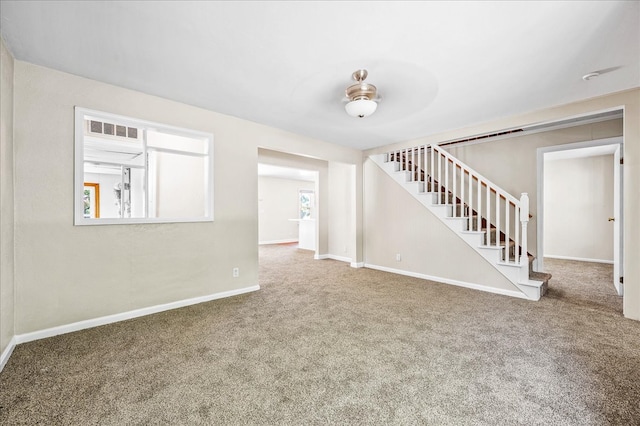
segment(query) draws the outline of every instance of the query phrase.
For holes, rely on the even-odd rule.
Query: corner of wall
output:
[[[14,142],[13,134],[14,84],[14,58],[6,46],[4,40],[0,37],[0,157],[0,266],[0,372],[11,354],[15,345],[15,292],[14,269]]]

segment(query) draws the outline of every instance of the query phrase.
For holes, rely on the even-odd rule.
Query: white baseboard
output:
[[[524,293],[517,291],[490,287],[474,283],[470,283],[446,278],[439,277],[397,269],[365,263],[363,267],[401,275],[428,280],[451,285],[497,294],[523,299],[528,299]]]
[[[138,309],[130,311],[87,320],[77,322],[19,335],[15,336],[15,344],[19,344],[67,333],[135,318],[165,311],[210,301],[242,294],[259,290],[259,285],[222,292],[204,296]]]
[[[0,372],[1,372],[6,364],[12,353],[17,343],[16,342],[16,337],[14,336],[9,342],[7,346],[0,356]]]
[[[317,255],[313,258],[316,260],[330,259],[344,262],[349,263],[351,267],[357,268],[361,268],[364,267],[364,262],[358,262],[360,263],[352,262],[352,258],[343,256],[339,256],[331,254],[325,254],[323,255]]]
[[[257,244],[261,245],[280,244],[297,243],[300,241],[297,239],[283,239],[281,240],[277,240],[261,241]]]
[[[327,258],[332,259],[338,261],[351,263],[351,258],[349,257],[340,256],[329,254],[328,253]]]
[[[613,264],[615,263],[611,260],[597,259],[583,258],[567,256],[545,254],[543,257],[546,258],[558,259],[563,260],[569,260],[585,262],[600,263],[609,264]]]

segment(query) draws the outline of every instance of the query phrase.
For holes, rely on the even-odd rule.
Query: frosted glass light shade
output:
[[[372,114],[376,111],[377,107],[377,103],[374,101],[366,99],[357,99],[346,104],[345,108],[348,115],[361,118],[368,116]]]

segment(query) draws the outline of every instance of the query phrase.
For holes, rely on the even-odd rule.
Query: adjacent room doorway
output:
[[[544,257],[601,263],[611,263],[613,267],[613,285],[619,297],[624,295],[623,272],[623,183],[622,164],[623,150],[622,137],[547,147],[538,149],[538,201],[537,270],[544,270]]]

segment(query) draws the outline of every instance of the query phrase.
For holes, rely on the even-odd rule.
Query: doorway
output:
[[[260,245],[277,244],[297,244],[299,248],[312,251],[317,255],[318,228],[317,224],[318,214],[315,201],[318,188],[319,175],[317,171],[278,166],[262,163],[258,163],[258,233]]]
[[[612,283],[618,296],[623,296],[623,239],[622,194],[623,182],[621,170],[621,160],[623,153],[622,137],[618,137],[587,142],[548,147],[538,149],[538,224],[537,237],[538,269],[544,269],[544,257],[574,261],[612,264]]]

